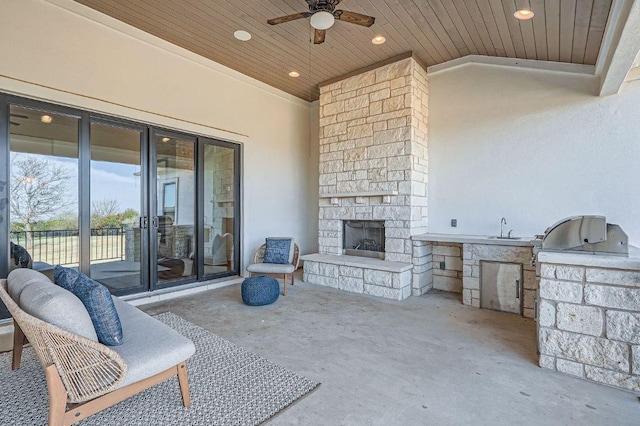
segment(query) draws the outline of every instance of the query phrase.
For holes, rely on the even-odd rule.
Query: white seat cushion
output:
[[[114,303],[122,324],[123,334],[123,345],[109,347],[122,356],[127,365],[127,375],[119,387],[123,387],[155,375],[190,358],[195,352],[195,347],[192,341],[163,323],[153,318],[132,305],[113,296]]]
[[[247,271],[254,273],[277,274],[292,274],[295,270],[295,266],[292,264],[282,264],[260,263],[255,263],[247,266]]]

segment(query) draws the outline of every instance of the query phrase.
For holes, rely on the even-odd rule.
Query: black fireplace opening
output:
[[[362,256],[384,259],[385,255],[385,232],[384,221],[360,220],[345,220],[343,223],[343,249],[345,255]]]

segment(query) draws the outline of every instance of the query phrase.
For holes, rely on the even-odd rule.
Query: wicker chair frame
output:
[[[20,365],[23,345],[30,342],[45,372],[50,402],[49,413],[49,425],[70,425],[164,380],[174,375],[178,375],[184,406],[190,406],[190,400],[185,362],[149,378],[118,389],[127,374],[126,363],[119,354],[104,345],[41,320],[28,314],[19,307],[7,292],[7,280],[3,278],[0,282],[0,298],[12,315],[14,323],[14,341],[12,369],[17,370]]]
[[[287,279],[290,275],[291,285],[295,285],[294,284],[295,279],[293,274],[270,274],[266,273],[250,272],[250,276],[257,275],[262,275],[275,276],[279,278],[283,278],[283,295],[287,296],[286,294]],[[264,263],[264,255],[266,248],[266,242],[257,249],[254,255],[253,259],[253,263]],[[294,255],[292,264],[293,264],[295,268],[294,271],[299,268],[300,252],[299,246],[294,242]]]

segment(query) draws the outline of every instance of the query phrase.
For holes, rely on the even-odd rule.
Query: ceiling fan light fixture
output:
[[[382,44],[386,42],[386,38],[385,37],[381,35],[377,35],[372,39],[372,43],[378,45]]]
[[[46,114],[41,116],[41,122],[46,124],[50,124],[52,121],[52,117],[50,115],[46,115]]]
[[[534,17],[534,12],[527,8],[523,8],[523,9],[518,10],[514,13],[514,17],[520,20],[526,20],[530,19]]]
[[[331,27],[335,23],[335,19],[332,13],[325,11],[320,11],[313,14],[310,19],[310,23],[313,28],[319,30],[325,30]]]
[[[295,78],[299,77],[300,76],[299,72],[295,71],[292,71],[288,73],[289,76]]]
[[[239,40],[242,41],[246,41],[250,40],[252,36],[251,35],[249,32],[242,30],[238,30],[234,32],[234,37]]]

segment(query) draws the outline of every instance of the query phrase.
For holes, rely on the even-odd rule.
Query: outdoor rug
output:
[[[196,347],[196,354],[187,361],[192,405],[188,408],[183,407],[177,381],[175,377],[88,418],[78,425],[125,425],[129,426],[170,425],[256,425],[266,421],[315,389],[320,384],[283,368],[167,311],[154,317],[191,339]],[[10,370],[11,352],[0,354],[0,425],[47,425],[48,398],[44,373],[31,347],[24,350],[21,368],[15,372]]]

